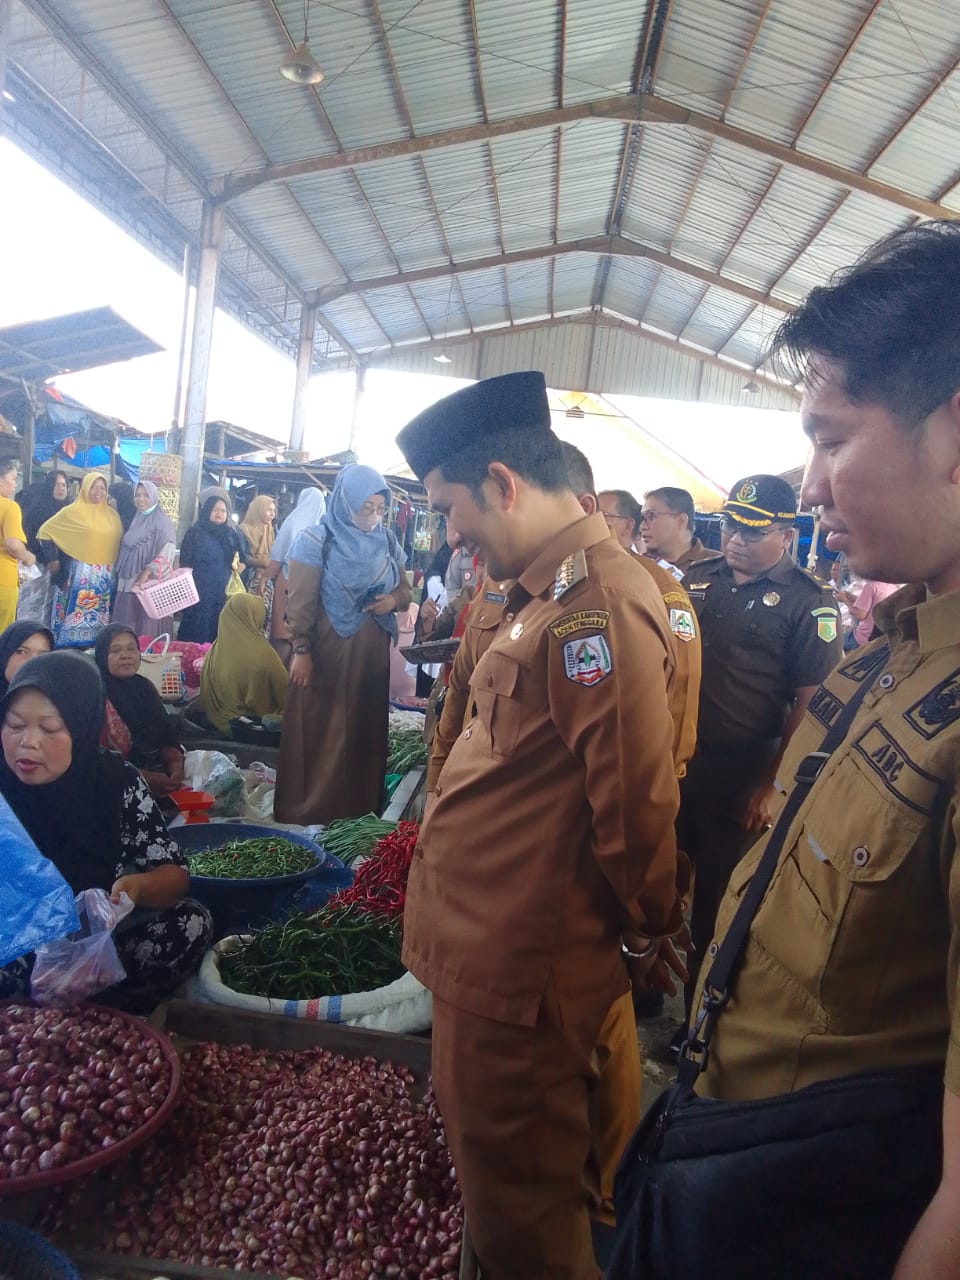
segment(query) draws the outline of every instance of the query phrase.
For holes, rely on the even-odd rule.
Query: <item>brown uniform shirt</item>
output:
[[[722,752],[780,738],[797,688],[818,685],[842,657],[842,638],[837,607],[829,590],[785,554],[778,564],[754,580],[738,585],[723,556],[696,564],[682,581],[700,620],[703,660],[698,729],[699,751]]]
[[[404,962],[441,1000],[481,1016],[533,1027],[551,971],[558,966],[576,974],[578,993],[609,1006],[628,986],[620,949],[621,930],[629,926],[651,936],[673,932],[681,924],[673,824],[679,800],[671,753],[673,730],[667,703],[667,685],[674,679],[673,643],[661,600],[649,577],[610,538],[602,515],[579,519],[558,534],[509,590],[502,623],[469,680],[473,716],[446,759],[411,868],[405,913]]]
[[[702,657],[700,631],[695,612],[687,594],[670,573],[651,559],[632,552],[634,557],[652,577],[666,605],[671,631],[675,638],[674,653],[677,674],[669,693],[669,707],[674,726],[674,744],[673,753],[677,778],[683,777],[696,746]]]
[[[686,573],[693,564],[714,557],[717,553],[703,544],[698,537],[694,537],[689,549],[674,562],[676,568]]]
[[[776,873],[757,914],[730,1002],[719,1017],[701,1092],[724,1099],[760,1098],[860,1070],[945,1063],[946,1088],[960,1095],[960,885],[958,791],[960,767],[960,591],[926,601],[923,587],[906,587],[876,608],[876,620],[893,651],[880,676],[877,670],[886,642],[880,639],[848,656],[815,694],[782,764],[781,780],[793,780],[800,759],[818,749],[827,728],[861,680],[873,681],[842,746],[831,756],[788,832]],[[763,838],[734,871],[718,918],[716,936],[722,937],[767,842]]]

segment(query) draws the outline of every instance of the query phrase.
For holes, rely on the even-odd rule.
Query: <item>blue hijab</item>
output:
[[[333,629],[343,638],[354,636],[369,616],[396,640],[397,624],[395,613],[377,616],[362,612],[367,593],[376,586],[379,593],[389,593],[398,585],[405,556],[394,535],[379,523],[370,533],[359,529],[352,518],[365,501],[375,494],[382,494],[388,505],[392,499],[384,477],[371,468],[354,463],[343,468],[337,478],[324,515],[320,523],[299,533],[288,554],[288,559],[321,569],[321,602]]]

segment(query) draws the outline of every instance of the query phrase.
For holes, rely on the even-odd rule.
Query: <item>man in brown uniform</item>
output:
[[[642,537],[644,552],[656,561],[671,565],[683,575],[694,564],[715,554],[702,543],[695,533],[696,521],[695,505],[691,494],[684,489],[668,486],[648,491],[645,495],[639,523],[639,532]]]
[[[543,375],[528,373],[489,380],[449,396],[407,425],[397,441],[435,506],[473,549],[482,549],[490,575],[511,581],[500,629],[470,678],[474,715],[446,759],[412,867],[405,916],[404,962],[434,992],[433,1079],[485,1280],[596,1280],[584,1176],[592,1145],[590,1102],[595,1083],[594,1049],[606,1012],[628,986],[622,946],[631,951],[641,980],[653,965],[677,960],[668,939],[682,927],[673,825],[677,802],[666,686],[673,676],[672,640],[661,601],[648,577],[610,541],[603,518],[585,517],[568,485],[560,444],[552,433]]]
[[[881,637],[847,657],[815,694],[779,771],[782,786],[789,791],[799,760],[818,747],[826,730],[863,680],[872,684],[843,741],[823,767],[784,841],[778,868],[755,917],[730,1002],[719,1015],[701,1091],[720,1099],[757,1099],[862,1070],[931,1065],[944,1070],[942,1183],[907,1240],[894,1280],[956,1280],[960,1271],[960,816],[960,223],[925,223],[883,240],[831,285],[813,290],[805,305],[782,325],[777,344],[804,380],[803,424],[814,448],[802,489],[808,504],[822,507],[827,544],[866,579],[913,582],[876,608]],[[763,840],[735,870],[718,917],[717,938],[722,937],[765,844]],[[889,1226],[879,1213],[870,1229],[882,1235]],[[832,1196],[831,1170],[826,1169],[822,1195]],[[906,1163],[890,1169],[906,1185]]]

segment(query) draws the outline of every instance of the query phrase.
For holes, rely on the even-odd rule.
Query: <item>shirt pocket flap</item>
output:
[[[810,857],[829,866],[844,879],[852,883],[878,883],[888,880],[901,866],[926,826],[925,818],[891,793],[880,795],[852,753],[840,761],[828,785],[822,788],[822,797],[814,800],[805,818],[798,856],[801,862]]]
[[[470,686],[475,696],[479,694],[490,694],[508,697],[513,696],[519,673],[519,665],[503,653],[488,651],[477,665],[470,678]]]

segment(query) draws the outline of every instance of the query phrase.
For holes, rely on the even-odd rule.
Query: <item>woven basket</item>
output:
[[[175,571],[168,577],[134,588],[134,592],[138,597],[145,614],[155,620],[165,618],[198,602],[199,597],[190,567],[181,569]]]

